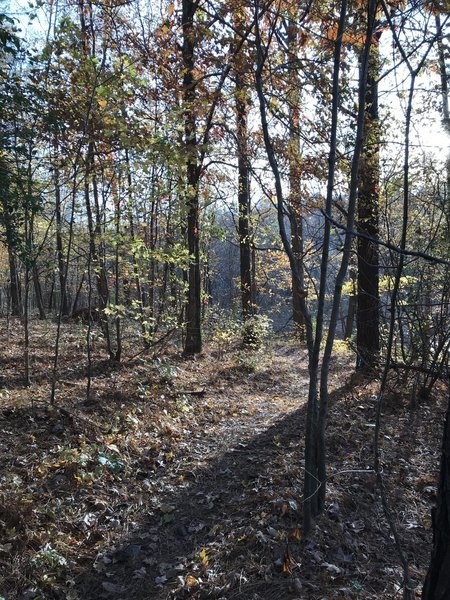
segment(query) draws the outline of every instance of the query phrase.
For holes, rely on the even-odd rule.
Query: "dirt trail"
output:
[[[99,578],[86,573],[80,579],[80,596],[86,598],[161,599],[171,597],[221,598],[234,597],[251,598],[260,586],[268,587],[263,575],[273,562],[273,552],[281,554],[277,559],[282,562],[288,530],[296,531],[298,518],[297,501],[292,494],[300,487],[298,463],[286,471],[286,449],[297,450],[296,463],[299,459],[298,451],[302,428],[302,411],[307,383],[306,371],[292,367],[293,357],[276,353],[263,359],[253,374],[229,364],[217,364],[213,358],[185,365],[176,384],[179,389],[205,388],[205,395],[195,400],[196,408],[209,411],[211,419],[199,429],[199,414],[193,428],[183,427],[177,455],[172,462],[173,467],[146,480],[148,515],[117,552],[107,553],[96,562]],[[255,543],[271,547],[267,564],[251,564]],[[276,512],[282,511],[286,529],[282,532],[272,527],[269,514],[276,503]],[[290,496],[280,494],[280,484]]]

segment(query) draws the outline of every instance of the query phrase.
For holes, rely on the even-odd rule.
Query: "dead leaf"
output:
[[[197,585],[198,585],[198,580],[194,577],[192,575],[188,575],[185,580],[185,585],[187,585],[189,587],[193,587]]]
[[[335,565],[327,562],[323,562],[321,565],[321,567],[325,567],[328,571],[332,573],[339,574],[341,573],[341,569]]]

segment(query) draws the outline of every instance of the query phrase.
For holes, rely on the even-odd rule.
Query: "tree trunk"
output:
[[[10,284],[11,306],[11,314],[18,317],[21,316],[21,294],[20,281],[17,268],[16,258],[11,247],[8,246],[8,253],[10,276]]]
[[[201,286],[199,236],[199,208],[198,185],[199,180],[198,149],[195,108],[194,104],[196,99],[196,84],[194,75],[195,63],[195,37],[194,16],[198,4],[192,0],[183,0],[182,5],[183,40],[182,55],[184,68],[183,85],[184,116],[186,166],[185,201],[187,212],[187,242],[190,259],[187,276],[188,286],[185,318],[186,322],[186,334],[184,344],[184,354],[191,355],[202,352],[201,322]]]
[[[357,306],[356,285],[356,274],[352,268],[350,271],[350,279],[352,283],[352,290],[349,295],[348,304],[348,309],[347,316],[345,324],[344,339],[349,340],[352,338],[354,322],[356,313]]]
[[[147,328],[145,323],[144,306],[144,298],[139,269],[139,264],[136,255],[135,243],[136,239],[135,234],[135,227],[133,215],[133,192],[131,168],[128,149],[125,149],[125,159],[127,171],[127,199],[128,203],[127,208],[128,222],[130,239],[132,244],[132,253],[133,275],[137,293],[138,301],[138,309],[140,318],[142,338],[143,338],[144,347],[148,347],[148,341]]]
[[[450,460],[450,393],[449,402],[445,420],[441,460],[440,478],[437,499],[437,505],[432,512],[433,534],[433,549],[429,568],[422,593],[422,600],[447,600],[450,596]],[[438,35],[438,51],[443,107],[443,123],[447,133],[450,129],[450,121],[448,95],[448,84],[444,50],[442,40],[442,29],[439,15],[436,15],[436,27]],[[450,154],[448,154],[446,163],[447,171],[447,202],[449,197],[450,187]],[[447,214],[450,214],[450,205],[447,205]]]
[[[446,415],[442,448],[440,478],[438,490],[437,505],[432,511],[433,533],[433,547],[430,565],[425,581],[422,593],[422,600],[448,600],[450,596],[450,474],[450,394],[449,396],[449,404]]]
[[[369,59],[366,96],[364,144],[359,173],[358,211],[357,215],[358,225],[358,231],[375,239],[379,237],[379,153],[380,137],[378,107],[378,94],[379,52],[377,42],[371,48]],[[376,362],[379,351],[379,255],[378,244],[362,237],[358,237],[357,244],[358,274],[357,297],[357,368],[372,366]],[[379,40],[380,34],[375,34]]]
[[[109,294],[106,270],[103,258],[97,246],[97,238],[101,232],[101,220],[96,177],[94,171],[94,154],[93,141],[88,144],[86,169],[84,187],[85,204],[88,222],[89,240],[89,254],[94,272],[99,304],[101,324],[102,330],[104,334],[110,359],[114,359],[114,353],[112,349],[108,319],[103,310],[107,307]],[[95,224],[93,217],[90,192],[90,179],[92,176],[92,187],[95,210]]]
[[[51,278],[50,292],[49,293],[48,298],[47,309],[50,313],[53,309],[54,304],[55,288],[55,275],[53,274]]]
[[[250,213],[250,168],[248,139],[249,135],[248,126],[248,117],[250,106],[250,95],[245,79],[247,71],[247,63],[245,51],[239,45],[239,36],[235,35],[235,64],[234,68],[235,82],[235,102],[238,174],[238,231],[240,255],[240,288],[242,316],[244,322],[254,315],[252,269],[252,255]],[[235,12],[235,25],[236,31],[243,31],[245,27],[246,9],[243,7]],[[251,331],[244,331],[244,343],[251,341]]]
[[[35,293],[36,300],[36,304],[39,312],[39,316],[40,320],[46,320],[46,315],[45,308],[42,294],[42,290],[39,278],[39,275],[36,263],[34,263],[32,269],[32,274]]]
[[[450,134],[450,120],[449,97],[449,77],[446,65],[446,54],[448,50],[446,46],[444,46],[443,40],[444,38],[440,16],[438,13],[435,18],[438,48],[438,61],[441,83],[442,108],[443,126],[447,134]],[[446,209],[446,214],[449,224],[450,222],[450,152],[447,152],[446,163],[446,196],[447,200]]]
[[[303,262],[303,225],[301,215],[297,208],[292,205],[290,209],[289,215],[291,227],[292,249],[297,264],[297,268],[301,281],[300,286],[296,277],[292,277],[292,295],[293,321],[296,335],[303,344],[306,341],[305,318],[302,308],[302,293],[304,289]],[[292,193],[292,186],[290,202],[293,202]],[[292,185],[294,183],[294,179],[290,177]],[[298,184],[298,179],[296,179],[296,187]],[[294,196],[297,195],[294,191]]]
[[[290,136],[288,152],[289,172],[289,216],[291,228],[291,237],[292,249],[299,277],[292,276],[292,297],[293,319],[296,334],[302,343],[306,342],[305,316],[302,307],[302,294],[304,290],[304,280],[303,257],[304,253],[303,238],[303,227],[300,186],[301,176],[300,135],[300,81],[297,62],[298,38],[298,16],[294,19],[289,21],[288,32],[288,58],[290,66],[288,101],[289,105],[289,124]]]
[[[65,272],[64,257],[62,235],[61,192],[60,188],[59,173],[58,167],[55,167],[54,175],[55,195],[55,207],[56,229],[56,243],[57,259],[60,290],[60,306],[62,316],[68,316],[69,312],[69,306],[65,278],[64,276]]]
[[[121,256],[123,252],[123,248],[121,232],[121,201],[116,180],[114,176],[111,187],[112,191],[112,195],[115,207],[115,227],[116,241],[114,266],[115,274],[115,296],[114,300],[116,305],[116,311],[118,310],[117,306],[121,304],[120,290],[121,266]],[[116,343],[115,361],[120,363],[122,352],[122,345],[121,316],[119,312],[115,316]]]
[[[235,99],[238,151],[238,208],[239,212],[238,227],[240,254],[240,277],[242,316],[244,322],[254,315],[254,307],[252,301],[252,275],[251,244],[250,211],[250,175],[248,149],[248,117],[249,103],[248,92],[245,87],[241,73],[236,73]]]

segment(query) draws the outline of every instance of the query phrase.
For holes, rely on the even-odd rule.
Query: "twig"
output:
[[[402,256],[409,256],[419,258],[442,265],[450,266],[450,261],[443,258],[418,251],[403,249],[388,242],[373,237],[373,236],[352,230],[349,230],[346,226],[341,224],[328,215],[321,209],[321,212],[325,218],[331,222],[335,227],[342,230],[347,233],[349,233],[353,236],[373,242],[373,243],[393,251]]]

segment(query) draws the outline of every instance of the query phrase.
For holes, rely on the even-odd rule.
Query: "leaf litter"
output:
[[[0,416],[1,478],[0,511],[0,594],[8,599],[95,599],[152,600],[194,598],[245,599],[395,598],[399,593],[402,576],[371,471],[372,430],[375,414],[376,381],[348,376],[352,368],[348,356],[335,360],[328,430],[329,476],[327,506],[309,539],[302,538],[301,523],[305,404],[307,385],[306,357],[290,340],[278,340],[253,370],[243,370],[232,348],[220,361],[209,351],[195,360],[185,360],[174,351],[159,359],[147,358],[112,368],[101,358],[93,380],[94,395],[86,402],[82,383],[85,371],[75,332],[68,330],[56,407],[48,405],[52,331],[39,332],[39,347],[34,348],[34,380],[30,390],[20,386],[20,338],[12,332],[3,358]],[[396,393],[385,408],[383,419],[383,465],[389,500],[417,583],[423,580],[429,557],[431,538],[429,517],[437,478],[442,417],[445,409],[444,390],[437,389],[433,400],[413,409]]]

